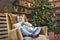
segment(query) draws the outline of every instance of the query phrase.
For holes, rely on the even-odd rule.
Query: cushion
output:
[[[10,19],[11,23],[11,27],[12,25],[11,29],[16,28],[12,26],[14,25],[13,24],[17,23],[17,16],[12,14],[9,14]]]
[[[8,14],[8,17],[10,29],[13,29],[15,27],[11,26],[16,23],[17,23],[17,19],[16,15],[10,14]]]
[[[10,16],[11,22],[13,24],[17,23],[17,16],[13,14],[8,15]]]
[[[19,40],[18,36],[17,35],[17,30],[19,29],[12,29],[14,30],[10,30],[9,33],[9,40]]]
[[[17,24],[13,24],[13,27],[18,28],[20,29],[20,25],[21,27],[20,23],[15,23]]]
[[[44,35],[39,35],[39,37],[37,38],[28,37],[24,37],[25,40],[47,40],[47,37]]]
[[[40,34],[42,34],[46,36],[47,36],[47,26],[43,26]]]

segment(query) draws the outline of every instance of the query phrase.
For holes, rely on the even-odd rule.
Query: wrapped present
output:
[[[50,40],[54,40],[54,32],[49,32],[49,38]]]
[[[55,40],[60,40],[60,34],[55,34]]]

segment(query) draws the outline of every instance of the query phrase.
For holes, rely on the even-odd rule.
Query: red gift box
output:
[[[49,38],[50,40],[54,40],[55,39],[54,34],[54,32],[49,32]]]
[[[55,40],[60,40],[60,34],[55,34]]]

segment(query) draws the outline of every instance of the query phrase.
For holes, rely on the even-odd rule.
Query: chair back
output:
[[[21,31],[18,29],[13,27],[13,24],[17,23],[17,16],[13,14],[6,13],[7,26],[8,32],[8,39],[11,40],[23,40],[23,37]]]
[[[14,27],[12,25],[18,22],[17,19],[17,15],[11,14],[6,13],[7,25],[8,31],[13,29]],[[43,26],[45,27],[42,27],[41,34],[48,36],[47,35],[47,26]]]
[[[47,32],[48,30],[47,26],[42,26],[42,29],[40,33],[46,36],[47,36]]]
[[[12,25],[16,23],[17,23],[17,16],[13,14],[10,14],[6,13],[7,25],[8,31],[13,29],[13,26]]]

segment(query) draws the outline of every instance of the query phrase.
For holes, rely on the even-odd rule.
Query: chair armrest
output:
[[[16,29],[9,30],[8,33],[9,37],[8,35],[9,40],[23,40],[23,37],[21,31],[19,29],[15,28]]]
[[[14,29],[7,31],[9,32],[13,32],[17,30],[17,28],[14,28]]]
[[[45,35],[46,37],[47,35],[47,30],[48,30],[46,26],[44,26],[43,28],[42,26],[41,34]]]

